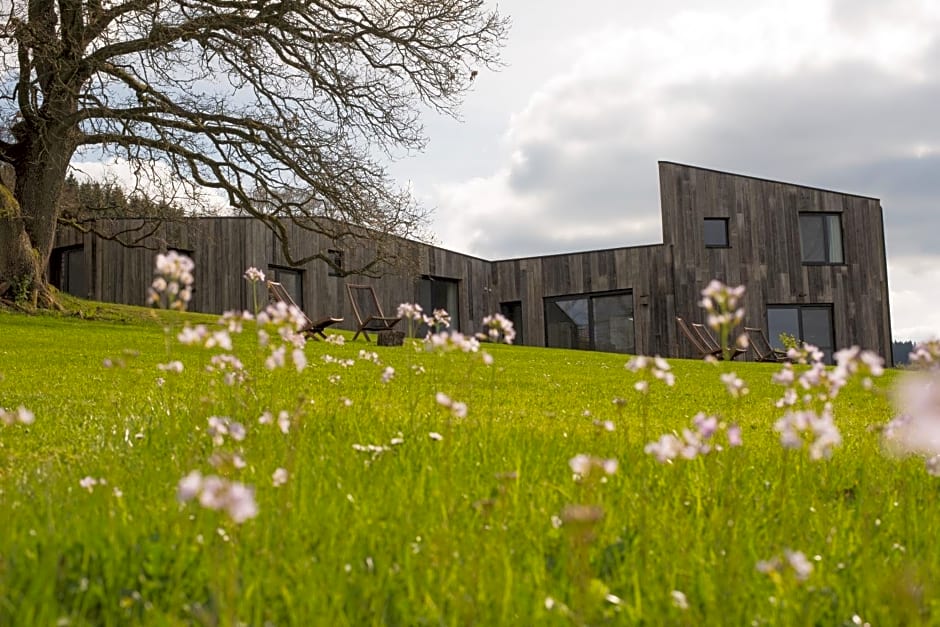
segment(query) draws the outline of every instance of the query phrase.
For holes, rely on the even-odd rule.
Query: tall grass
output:
[[[784,450],[774,428],[782,389],[770,380],[778,365],[671,361],[674,387],[651,381],[647,395],[633,389],[641,374],[628,371],[620,355],[487,345],[494,364],[483,364],[478,353],[427,352],[410,348],[312,342],[305,346],[308,367],[268,369],[252,331],[235,337],[234,353],[245,363],[246,380],[232,387],[204,367],[218,350],[182,346],[173,339],[181,321],[204,322],[180,313],[168,342],[163,323],[87,321],[0,313],[0,407],[29,407],[36,421],[0,427],[0,624],[331,624],[679,624],[931,624],[939,621],[934,582],[940,581],[938,486],[919,461],[885,456],[880,429],[893,417],[887,394],[894,372],[878,380],[872,392],[853,381],[838,397],[834,416],[844,440],[827,460],[812,461],[805,450]],[[663,464],[643,449],[662,433],[680,433],[700,411],[741,427],[743,445]],[[177,499],[179,481],[193,471],[221,476],[254,489],[258,515],[238,524],[228,514]],[[245,425],[246,438],[214,444],[207,420],[214,415]],[[618,470],[574,477],[569,461],[580,454],[618,462]],[[718,376],[734,370],[751,393],[733,400]],[[803,553],[813,568],[804,579],[789,564],[786,551]],[[437,400],[438,392],[468,406],[465,418]],[[175,359],[184,365],[181,373],[157,369]],[[287,434],[275,422],[280,410],[290,418]],[[287,482],[275,487],[272,476],[282,468]],[[263,412],[273,412],[274,423],[259,424]]]

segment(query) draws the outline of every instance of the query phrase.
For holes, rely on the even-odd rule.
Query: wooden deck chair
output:
[[[691,330],[685,320],[681,317],[676,317],[677,326],[682,333],[690,342],[703,358],[711,356],[720,359],[722,358],[722,351],[719,347],[711,348],[706,345],[700,337]]]
[[[400,317],[386,317],[379,303],[373,286],[369,285],[346,284],[349,300],[358,324],[357,331],[353,338],[354,341],[361,333],[367,341],[372,342],[367,332],[391,331],[401,319]]]
[[[769,341],[762,328],[757,328],[743,327],[748,338],[750,348],[753,350],[759,362],[783,362],[790,361],[785,351],[774,348]]]
[[[296,307],[300,310],[306,321],[305,326],[299,331],[307,336],[312,337],[319,336],[324,339],[327,337],[324,331],[327,327],[342,322],[344,318],[325,317],[314,320],[307,316],[296,304],[289,293],[281,283],[273,281],[266,281],[270,302],[283,302],[288,305],[292,305]]]
[[[723,359],[725,353],[719,343],[707,328],[702,323],[692,323],[691,326],[694,333],[698,335],[704,345],[719,359]],[[746,350],[733,345],[730,349],[732,360],[746,353]]]

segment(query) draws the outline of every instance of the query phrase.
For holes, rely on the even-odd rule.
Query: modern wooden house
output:
[[[701,289],[712,279],[746,286],[746,325],[762,327],[776,345],[782,332],[820,346],[827,353],[854,343],[891,359],[891,334],[882,208],[878,199],[728,173],[669,162],[659,162],[663,243],[584,252],[492,261],[402,239],[413,260],[411,271],[371,279],[338,273],[319,262],[292,268],[282,257],[277,239],[266,226],[247,218],[203,218],[162,226],[149,239],[154,246],[187,252],[196,262],[196,287],[190,308],[208,313],[249,307],[250,287],[242,278],[242,270],[253,265],[283,283],[310,316],[333,315],[352,319],[344,288],[346,282],[374,284],[385,309],[392,310],[401,302],[418,302],[427,310],[443,306],[452,314],[454,326],[465,332],[474,332],[482,317],[498,310],[515,322],[520,343],[528,345],[693,357],[693,348],[676,328],[676,315],[696,322],[703,317],[698,306]],[[50,267],[50,281],[71,294],[104,301],[143,305],[153,269],[153,252],[62,228]],[[371,253],[366,245],[340,251],[334,243],[296,228],[292,235],[308,250],[328,251],[335,261],[353,266]]]

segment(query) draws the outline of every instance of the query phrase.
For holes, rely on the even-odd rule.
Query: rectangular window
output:
[[[435,309],[445,309],[451,317],[451,329],[460,330],[458,300],[459,280],[437,277],[426,276],[419,279],[417,289],[418,296],[417,301],[424,311],[430,317]],[[418,330],[418,335],[424,335],[427,330],[425,326]]]
[[[841,214],[835,213],[800,213],[799,218],[802,262],[809,264],[841,264],[844,260],[843,254]]]
[[[522,301],[512,301],[500,303],[500,313],[512,323],[516,334],[514,341],[515,344],[524,344],[522,305]]]
[[[304,309],[303,292],[303,287],[302,283],[303,277],[303,271],[301,270],[272,266],[269,269],[270,279],[281,284],[293,300],[296,305],[302,310]]]
[[[615,293],[551,298],[545,300],[546,345],[551,347],[626,353],[633,353],[635,349],[633,306],[632,292]]]
[[[726,248],[730,246],[729,241],[728,228],[729,218],[704,218],[704,238],[705,246],[709,248]]]
[[[344,252],[340,250],[329,249],[327,252],[330,262],[328,266],[328,276],[335,277],[341,277],[346,275],[343,271],[344,263]]]
[[[50,261],[50,283],[61,291],[77,297],[85,298],[89,296],[86,278],[84,250],[82,245],[54,249]]]
[[[784,334],[791,336],[802,342],[808,343],[816,346],[824,353],[826,362],[831,363],[835,347],[832,314],[832,307],[828,305],[775,305],[768,307],[768,338],[774,348],[785,349],[780,336]]]

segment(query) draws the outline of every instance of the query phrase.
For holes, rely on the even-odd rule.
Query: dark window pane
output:
[[[624,353],[634,353],[634,328],[632,295],[628,294],[601,296],[593,298],[593,322],[594,348],[601,351]]]
[[[274,280],[280,283],[291,297],[296,305],[303,310],[302,272],[298,271],[280,268],[273,268]]]
[[[500,304],[500,313],[512,323],[516,334],[514,341],[515,344],[524,344],[522,305],[521,301],[514,301],[510,302],[505,302]]]
[[[459,281],[450,279],[424,277],[418,281],[418,303],[422,308],[427,316],[432,316],[435,309],[445,309],[451,318],[451,328],[456,330],[460,329],[458,299]],[[422,326],[416,331],[421,337],[427,333],[427,326]]]
[[[590,333],[588,311],[589,307],[587,298],[551,301],[546,304],[546,345],[550,347],[563,348],[590,349]]]
[[[340,250],[329,249],[327,253],[329,257],[330,261],[333,265],[328,267],[328,276],[337,277],[343,276],[344,258],[344,252]]]
[[[827,261],[826,255],[827,249],[827,244],[824,231],[824,215],[810,215],[804,214],[800,216],[800,232],[802,255],[803,262],[824,263]]]
[[[726,247],[729,245],[728,232],[728,220],[723,218],[705,218],[704,223],[704,242],[707,247]]]
[[[832,332],[832,325],[831,312],[828,307],[805,307],[801,309],[802,316],[803,338],[804,341],[830,353],[834,347]]]
[[[800,339],[799,310],[797,307],[773,307],[768,309],[768,338],[773,347],[779,349],[786,349],[780,338],[780,334],[786,334],[797,339]]]
[[[63,255],[63,273],[66,293],[83,298],[88,298],[85,277],[84,251],[80,248],[66,250]]]

